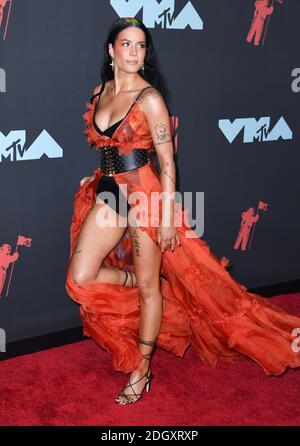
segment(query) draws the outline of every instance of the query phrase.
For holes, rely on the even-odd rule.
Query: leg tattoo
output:
[[[139,257],[141,257],[140,250],[140,243],[138,234],[136,230],[133,230],[132,233],[133,243],[135,251],[135,255]]]

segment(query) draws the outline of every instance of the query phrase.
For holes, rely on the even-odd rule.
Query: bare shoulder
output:
[[[102,84],[98,85],[97,85],[94,90],[93,93],[93,95],[98,94],[100,91]]]
[[[158,102],[162,100],[163,100],[162,96],[158,89],[153,86],[150,84],[148,84],[142,92],[140,96],[141,102],[145,103],[150,102]]]
[[[160,93],[158,89],[149,84],[139,97],[139,102],[143,110],[143,111],[151,113],[151,112],[155,111],[164,110],[166,109],[166,105],[161,93]]]

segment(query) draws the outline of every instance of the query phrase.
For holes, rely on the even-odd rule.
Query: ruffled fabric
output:
[[[226,270],[230,261],[223,256],[220,260],[211,251],[208,245],[194,233],[194,238],[186,238],[186,231],[194,231],[184,223],[186,211],[177,209],[182,215],[183,226],[176,228],[182,245],[176,246],[174,252],[168,251],[163,254],[161,272],[166,278],[162,283],[162,294],[165,304],[161,329],[157,342],[159,347],[182,358],[189,344],[197,351],[202,361],[215,368],[218,360],[232,361],[252,359],[258,363],[268,375],[277,375],[283,372],[287,366],[296,367],[300,366],[300,354],[292,350],[292,330],[300,325],[300,318],[290,314],[261,296],[248,292],[245,286],[235,281]],[[141,358],[137,343],[139,322],[139,300],[138,289],[111,284],[99,283],[80,285],[73,280],[68,265],[67,270],[66,290],[71,298],[80,305],[80,314],[83,324],[83,334],[91,337],[101,347],[111,354],[113,369],[127,373],[135,369]],[[100,169],[94,169],[95,180],[82,184],[75,193],[74,210],[70,232],[70,260],[74,251],[81,226],[87,214],[95,202],[97,185],[102,175]],[[119,174],[114,176],[117,182],[123,182],[127,180],[132,190],[140,186],[146,195],[158,189],[160,183],[153,167],[149,164],[143,167],[139,175]],[[104,266],[125,268],[134,272],[131,239],[127,228],[121,241],[104,261]],[[157,238],[156,228],[142,227],[155,242]]]
[[[136,101],[129,111],[126,117],[117,128],[112,137],[100,135],[96,130],[93,124],[93,117],[95,110],[96,101],[95,100],[91,103],[86,103],[86,108],[88,109],[82,116],[85,123],[85,129],[83,132],[86,136],[87,140],[90,145],[95,145],[96,149],[106,146],[116,146],[119,150],[119,154],[130,154],[134,148],[144,148],[153,151],[154,149],[152,137],[144,113],[139,104],[139,100]]]
[[[300,367],[300,353],[292,350],[292,344],[295,339],[292,335],[293,329],[300,327],[300,318],[292,315],[263,297],[247,291],[246,287],[235,280],[228,272],[229,259],[224,256],[220,259],[215,256],[208,245],[188,225],[188,211],[180,208],[176,203],[176,215],[181,217],[182,226],[176,228],[182,246],[176,245],[174,251],[166,250],[162,257],[161,274],[166,278],[162,282],[161,293],[165,303],[161,328],[157,341],[157,346],[182,358],[189,344],[196,350],[203,362],[213,367],[221,360],[233,362],[240,360],[254,360],[264,371],[267,375],[279,375],[288,367]],[[142,358],[138,348],[139,320],[139,296],[138,289],[105,283],[93,283],[80,285],[72,278],[68,262],[66,273],[66,290],[70,297],[80,305],[80,315],[83,325],[83,333],[94,340],[100,347],[111,354],[113,370],[128,373],[135,369]],[[113,175],[120,187],[127,186],[127,193],[137,192],[145,194],[149,204],[143,215],[145,224],[140,227],[155,243],[157,239],[157,228],[150,223],[161,219],[161,205],[154,209],[150,207],[152,193],[161,191],[160,179],[154,164],[150,163],[136,170]],[[70,230],[70,260],[73,254],[81,227],[88,213],[96,201],[96,189],[103,174],[98,167],[93,173],[94,179],[79,186],[75,193],[74,208]],[[128,228],[119,243],[104,260],[104,266],[123,268],[134,272],[131,240]],[[147,142],[146,133],[147,122],[138,106],[127,118],[133,131],[132,141]],[[91,114],[94,108],[87,103],[89,110],[86,115],[88,141],[107,144],[107,138],[99,138],[90,126]],[[120,127],[113,136],[113,144],[119,143],[126,153],[128,146]],[[139,204],[128,202],[133,210]]]

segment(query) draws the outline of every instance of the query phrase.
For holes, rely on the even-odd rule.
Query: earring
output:
[[[144,63],[141,68],[143,73],[144,76]]]
[[[112,71],[114,71],[114,60],[113,58],[110,64],[111,68],[112,66]]]

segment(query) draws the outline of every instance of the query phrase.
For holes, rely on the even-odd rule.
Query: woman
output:
[[[198,237],[186,222],[186,212],[175,205],[172,199],[176,184],[169,114],[163,97],[162,78],[157,70],[153,45],[150,33],[140,20],[131,18],[120,18],[111,26],[105,45],[107,59],[101,72],[102,83],[95,88],[87,112],[83,115],[86,125],[87,140],[99,152],[99,166],[91,177],[83,178],[75,195],[71,231],[70,261],[67,270],[66,288],[71,298],[79,303],[84,334],[93,338],[98,345],[111,353],[114,369],[131,375],[115,401],[119,404],[138,402],[145,388],[148,392],[153,375],[150,369],[150,361],[155,345],[182,357],[190,343],[208,365],[215,366],[218,359],[233,361],[250,357],[260,364],[267,374],[281,374],[287,366],[296,367],[300,365],[300,355],[291,348],[294,328],[300,327],[300,320],[260,296],[246,291],[246,287],[235,281],[226,270],[228,259],[214,256],[205,242]],[[166,193],[153,206],[152,197],[162,192]],[[159,163],[158,169],[150,158],[155,152]],[[175,224],[180,216],[181,225]],[[107,195],[114,200],[105,200]]]

